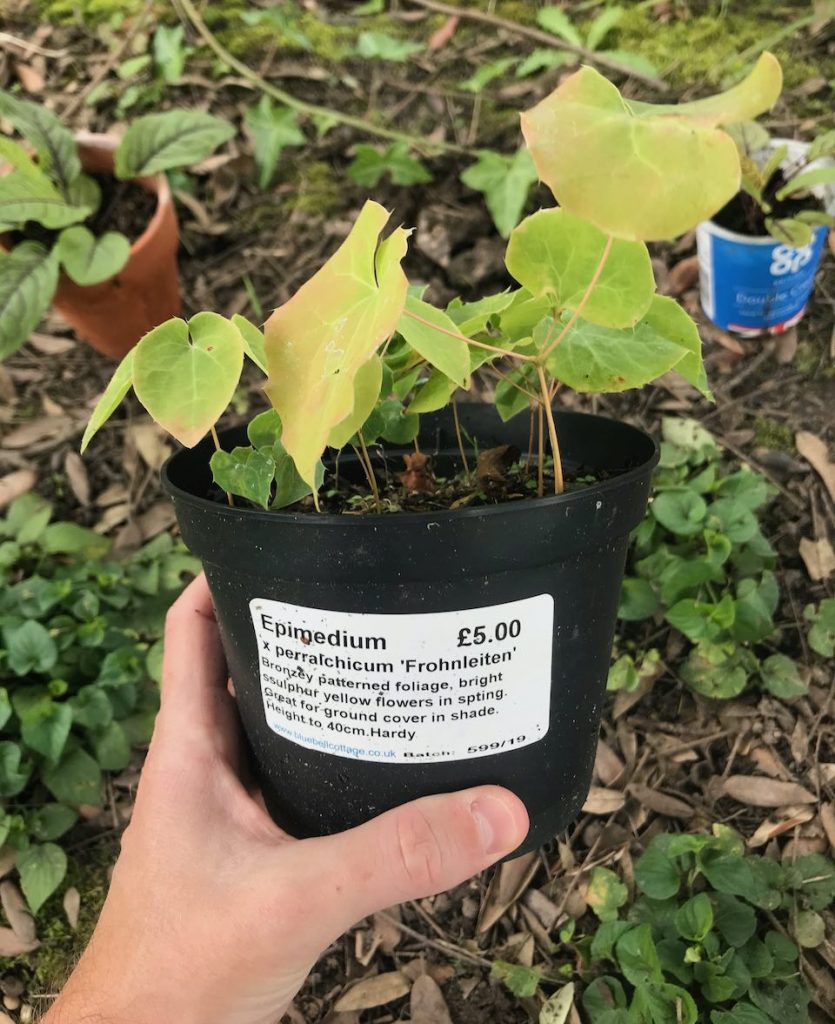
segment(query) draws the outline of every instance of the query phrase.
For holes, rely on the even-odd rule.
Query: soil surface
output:
[[[791,218],[804,211],[817,211],[824,212],[824,204],[812,194],[799,199],[776,200],[776,194],[786,183],[786,178],[780,169],[771,179],[763,192],[763,198],[771,208],[771,213],[766,215],[759,203],[751,196],[744,192],[740,192],[714,216],[713,221],[721,227],[737,233],[754,237],[768,236],[768,232],[765,222],[767,216],[777,219]]]
[[[85,223],[96,236],[108,231],[116,231],[122,233],[132,242],[136,241],[146,230],[157,207],[157,199],[156,194],[135,182],[118,180],[109,175],[92,175],[101,189],[101,201],[98,209]]]

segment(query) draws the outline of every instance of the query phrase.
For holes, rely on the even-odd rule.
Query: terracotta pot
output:
[[[128,261],[118,274],[96,285],[80,286],[62,273],[53,301],[54,306],[82,338],[98,351],[114,359],[121,359],[146,332],[182,311],[176,258],[179,236],[176,214],[169,186],[164,173],[150,177],[137,179],[137,184],[157,195],[157,208],[145,230],[132,245]],[[116,136],[80,132],[76,138],[83,168],[87,173],[102,174],[112,173],[114,165],[114,151],[119,141]]]

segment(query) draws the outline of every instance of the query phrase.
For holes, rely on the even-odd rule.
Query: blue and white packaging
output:
[[[726,230],[710,220],[698,225],[697,239],[702,307],[709,318],[722,329],[747,336],[779,333],[798,323],[804,313],[811,294],[829,229],[821,225],[815,229],[810,244],[799,248],[791,247],[769,236],[755,237]],[[788,162],[795,162],[805,152],[806,144],[791,142]],[[784,140],[774,140],[774,145],[783,144]],[[822,193],[821,198],[826,202],[828,195]]]

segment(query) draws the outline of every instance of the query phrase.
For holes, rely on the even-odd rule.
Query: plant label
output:
[[[514,750],[542,740],[549,728],[554,598],[545,594],[513,602],[461,611],[418,614],[368,614],[328,611],[263,599],[251,600],[250,609],[258,645],[260,676],[266,721],[273,731],[299,745],[346,758],[393,763],[440,762],[475,758]]]

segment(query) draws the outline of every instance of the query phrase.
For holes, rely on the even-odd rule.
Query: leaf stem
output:
[[[382,507],[379,490],[370,457],[361,431],[357,430],[357,436],[360,443],[361,453],[358,454],[361,460],[374,498],[376,510],[378,514],[382,513]]]
[[[217,432],[215,427],[213,424],[210,428],[210,433],[217,451],[222,451]],[[234,508],[235,507],[232,495],[227,490],[226,495],[227,501],[229,506]]]
[[[504,356],[530,362],[536,362],[536,357],[525,355],[506,349],[500,348],[476,341],[461,334],[446,330],[408,310],[404,310],[404,315],[438,332],[466,343]]]
[[[269,82],[227,50],[207,26],[191,0],[175,0],[175,6],[180,7],[185,16],[205,42],[221,60],[264,93],[302,114],[327,118],[339,123],[352,127],[364,133],[404,143],[416,150],[427,153],[438,152],[472,153],[472,149],[456,144],[431,140],[422,136],[416,136],[377,125],[363,118],[300,100]]]
[[[457,440],[467,480],[470,476],[470,470],[463,442],[461,429],[456,400],[453,397],[452,402],[453,415]]]
[[[505,374],[495,366],[491,366],[490,370],[498,376],[502,380],[509,384],[532,401],[535,403],[539,401],[538,397],[512,380],[509,376]]]
[[[537,470],[537,497],[544,497],[544,405],[540,402],[537,403],[538,415],[538,447]]]
[[[558,495],[564,492],[564,480],[560,453],[551,403],[548,385],[543,367],[540,364],[537,368],[542,394],[542,403],[547,422],[554,464],[554,493]]]
[[[586,305],[602,273],[612,248],[614,237],[609,234],[598,264],[592,277],[580,301],[565,326],[557,337],[540,355],[540,360],[544,361],[563,339],[577,321]]]

